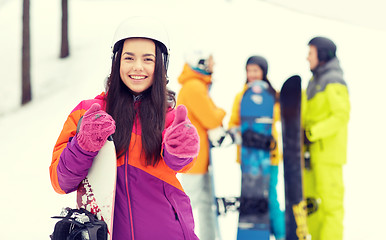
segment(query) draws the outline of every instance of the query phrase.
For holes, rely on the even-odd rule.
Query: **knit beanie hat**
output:
[[[248,58],[246,65],[252,64],[256,64],[257,65],[262,69],[263,73],[263,80],[267,80],[268,66],[267,60],[263,57],[259,56],[252,56]]]
[[[317,49],[318,56],[318,60],[321,62],[327,62],[336,56],[336,47],[335,43],[331,40],[327,38],[323,37],[316,37],[312,39],[311,39],[308,44],[309,45],[315,46]]]

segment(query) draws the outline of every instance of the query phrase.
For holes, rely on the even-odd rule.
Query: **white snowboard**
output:
[[[101,149],[95,158],[86,178],[83,180],[78,188],[77,201],[79,208],[84,208],[94,214],[100,219],[105,221],[108,227],[109,233],[109,240],[111,240],[112,236],[114,213],[115,198],[116,182],[117,162],[115,148],[113,141],[106,141],[105,145]]]

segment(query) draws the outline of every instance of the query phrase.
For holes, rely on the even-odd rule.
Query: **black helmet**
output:
[[[318,60],[321,62],[327,62],[336,56],[336,47],[335,43],[331,40],[327,38],[323,37],[315,37],[309,41],[308,45],[316,46],[318,55]]]

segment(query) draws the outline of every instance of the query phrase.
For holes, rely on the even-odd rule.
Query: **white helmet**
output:
[[[114,35],[112,46],[111,45],[113,56],[115,55],[118,49],[118,45],[117,43],[125,39],[132,38],[146,38],[154,40],[161,43],[162,58],[163,58],[165,68],[166,72],[168,68],[169,57],[170,53],[169,38],[166,30],[163,24],[159,20],[146,16],[147,17],[140,16],[136,16],[125,19],[118,27]]]
[[[140,16],[131,17],[126,19],[120,24],[115,32],[112,44],[112,51],[114,55],[117,50],[117,43],[122,40],[129,38],[136,38],[134,37],[146,38],[158,41],[162,44],[164,49],[161,49],[164,54],[169,55],[170,53],[169,38],[166,30],[163,24],[161,24],[159,20],[146,16],[147,17]]]
[[[207,70],[208,66],[208,60],[211,55],[212,55],[209,51],[195,49],[185,54],[185,60],[187,64],[191,67],[195,69],[199,69],[205,71]]]

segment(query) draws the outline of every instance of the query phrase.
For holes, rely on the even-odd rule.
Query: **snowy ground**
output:
[[[308,40],[317,34],[332,38],[338,45],[338,53],[350,90],[352,109],[349,131],[348,163],[345,169],[346,197],[345,240],[379,239],[384,237],[384,218],[386,210],[383,204],[386,200],[384,170],[386,166],[383,143],[386,132],[384,107],[380,107],[385,101],[385,89],[384,58],[386,54],[386,32],[368,27],[358,26],[311,16],[256,0],[168,1],[143,1],[139,4],[133,1],[105,0],[70,0],[70,59],[59,60],[60,12],[60,1],[31,0],[32,70],[33,102],[20,109],[21,15],[22,0],[0,0],[0,96],[4,99],[0,103],[0,132],[2,136],[0,151],[0,200],[2,215],[0,222],[2,239],[48,239],[55,222],[49,217],[58,214],[62,206],[74,206],[74,194],[63,196],[55,193],[50,185],[48,169],[54,144],[67,115],[80,100],[93,97],[104,89],[104,78],[108,73],[110,61],[109,48],[114,30],[121,20],[130,15],[147,14],[163,17],[170,33],[172,50],[169,72],[171,89],[178,91],[179,87],[176,80],[183,66],[183,52],[194,47],[213,51],[216,63],[212,93],[215,102],[229,113],[235,94],[241,89],[245,79],[245,60],[252,54],[263,54],[270,63],[269,76],[275,87],[279,88],[286,78],[293,74],[302,75],[304,87],[310,75],[306,58]],[[216,171],[217,194],[230,196],[239,194],[240,173],[235,160],[235,147],[217,149],[213,154]],[[224,240],[235,240],[237,216],[234,214],[220,220]],[[359,17],[366,18],[372,11],[365,11]],[[223,122],[226,127],[229,118],[229,114]]]

